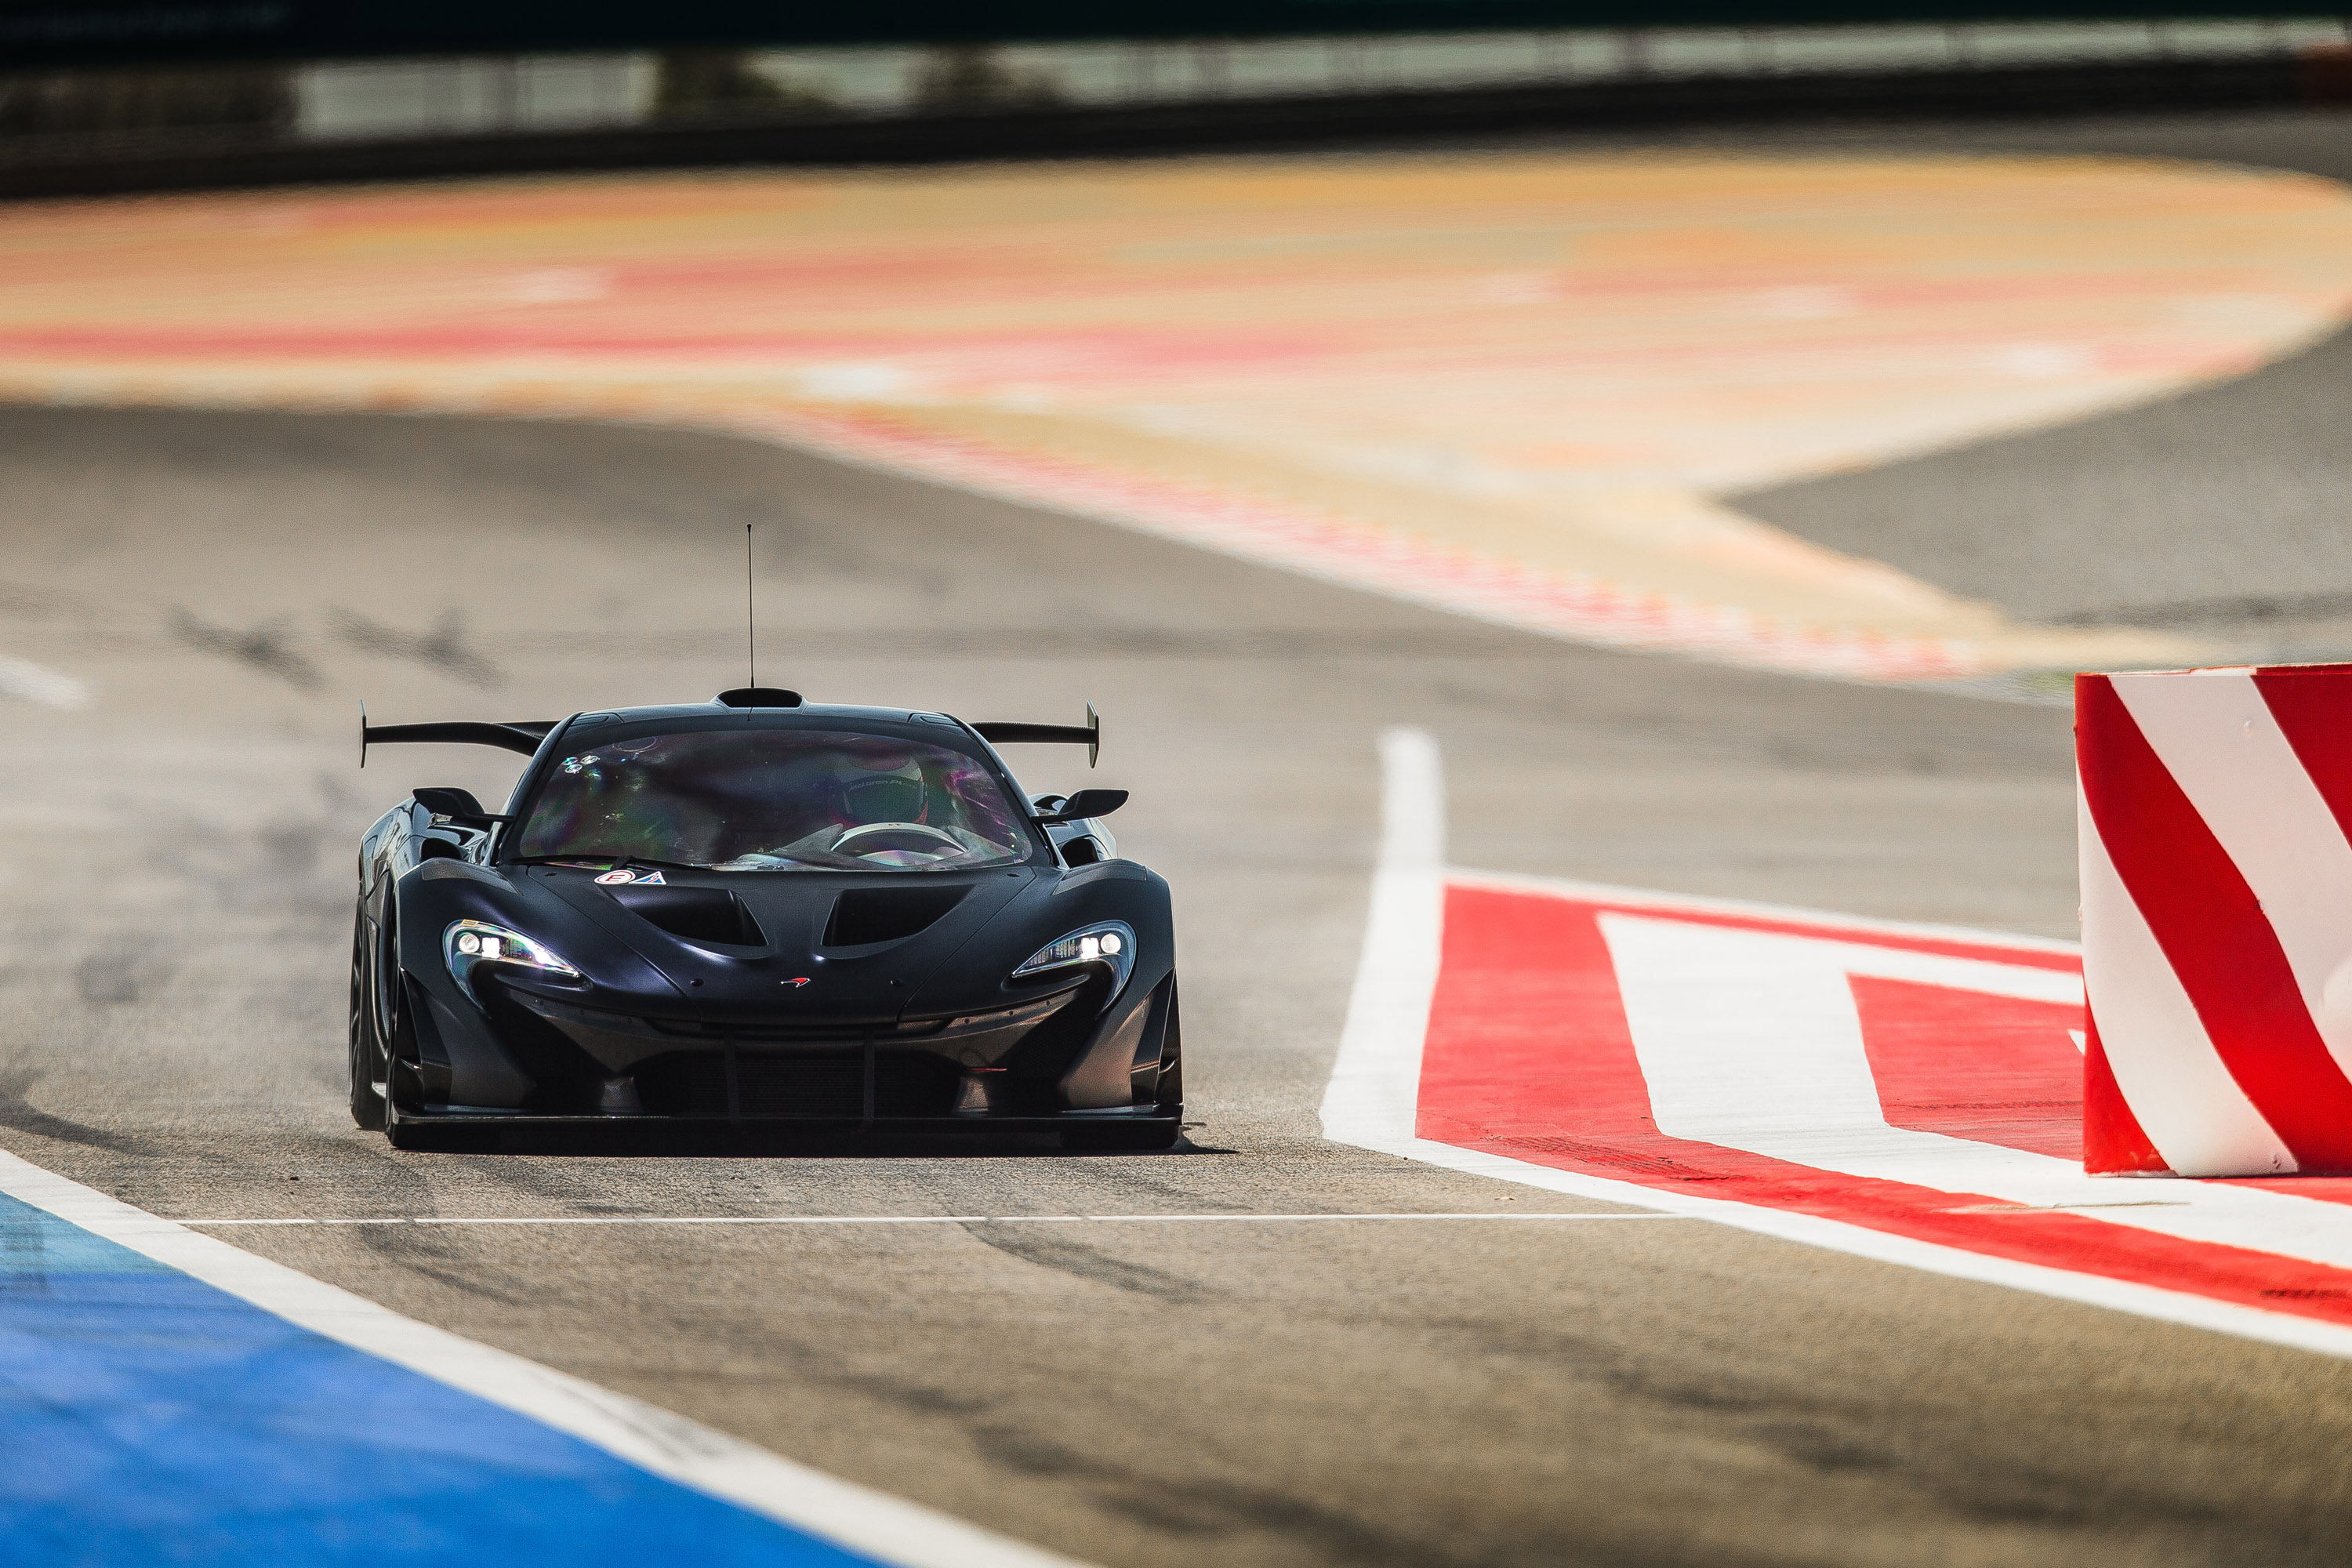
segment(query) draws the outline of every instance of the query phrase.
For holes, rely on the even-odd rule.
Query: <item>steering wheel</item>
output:
[[[960,854],[966,847],[950,834],[928,825],[906,822],[885,822],[862,825],[846,830],[832,847],[833,853],[854,856],[875,851],[851,848],[853,841],[866,836],[878,834],[914,835],[931,842],[914,845],[887,843],[876,846],[876,849],[908,849],[920,852],[935,847]]]

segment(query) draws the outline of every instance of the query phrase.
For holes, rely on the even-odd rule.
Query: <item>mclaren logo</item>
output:
[[[782,980],[779,984],[796,990],[805,986],[811,983],[811,977],[804,976]]]

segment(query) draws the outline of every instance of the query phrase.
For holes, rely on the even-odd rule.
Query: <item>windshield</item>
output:
[[[1028,842],[996,781],[977,759],[946,748],[869,734],[748,728],[632,737],[565,756],[556,764],[523,826],[516,852],[522,858],[637,859],[744,871],[962,869],[1023,860]]]

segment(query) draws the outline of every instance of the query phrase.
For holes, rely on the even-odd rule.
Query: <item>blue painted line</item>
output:
[[[694,1564],[696,1568],[841,1568],[877,1561],[656,1476],[572,1436],[317,1334],[18,1200],[0,1194],[0,1562],[58,1568],[174,1564],[312,1565]]]

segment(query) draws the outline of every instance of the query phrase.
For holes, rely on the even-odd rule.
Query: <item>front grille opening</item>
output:
[[[795,1043],[817,1048],[828,1044],[845,1047],[863,1040],[869,1033],[886,1044],[895,1039],[937,1035],[945,1028],[945,1021],[937,1019],[902,1023],[887,1017],[866,1021],[836,1019],[815,1023],[780,1022],[767,1019],[679,1019],[653,1017],[644,1021],[658,1033],[717,1044],[731,1038],[739,1042]]]
[[[611,896],[635,915],[668,933],[687,941],[750,946],[765,945],[764,935],[748,910],[731,890],[714,888],[662,885],[644,886],[624,885],[611,889]]]
[[[737,1052],[738,1108],[743,1116],[858,1119],[864,1115],[863,1052],[784,1053]],[[729,1111],[724,1052],[708,1051],[669,1056],[646,1064],[636,1074],[640,1096],[649,1114],[725,1116]],[[886,1118],[948,1116],[953,1111],[961,1074],[953,1062],[929,1053],[880,1052],[875,1059],[875,1115]]]
[[[897,940],[917,934],[944,917],[966,896],[968,887],[915,887],[848,889],[836,899],[821,941],[824,946],[858,946]]]

